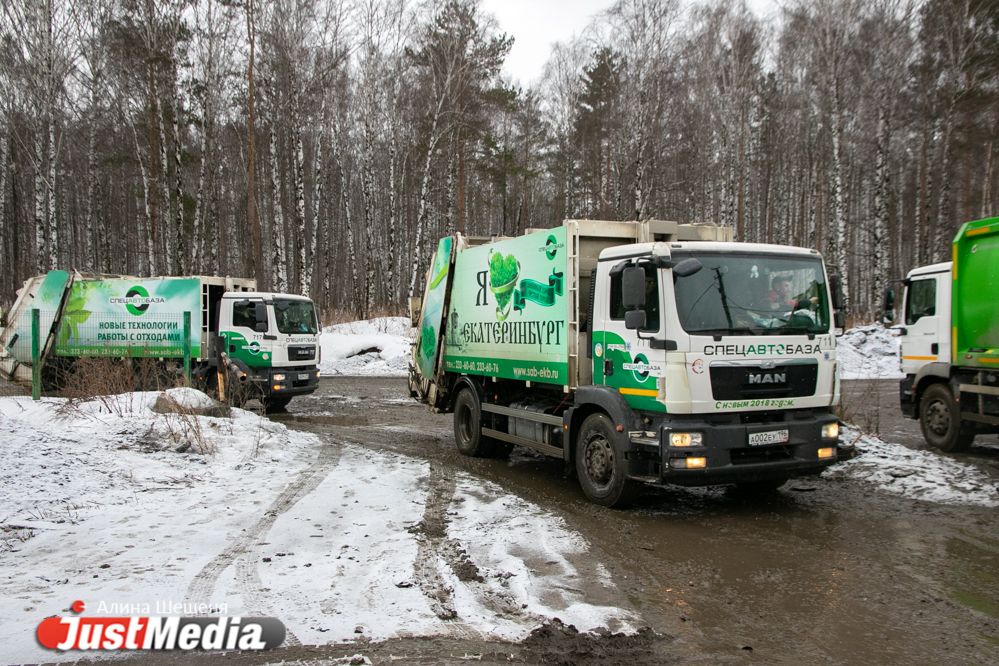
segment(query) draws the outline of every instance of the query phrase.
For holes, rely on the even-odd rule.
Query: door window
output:
[[[905,314],[905,325],[914,325],[922,316],[935,316],[936,284],[936,279],[929,279],[913,281],[909,286]]]
[[[257,321],[255,313],[255,303],[250,301],[237,301],[233,306],[233,327],[245,327],[255,331]]]
[[[651,331],[658,331],[660,327],[659,316],[659,272],[654,266],[646,264],[644,268],[646,276],[645,280],[646,300],[645,305],[642,309],[646,312],[646,327],[642,330]],[[611,277],[610,296],[610,319],[615,320],[624,320],[626,311],[623,302],[622,272]]]

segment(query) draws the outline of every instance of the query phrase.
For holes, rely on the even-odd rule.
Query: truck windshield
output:
[[[317,334],[317,327],[313,303],[306,300],[292,300],[275,300],[274,305],[275,317],[279,332],[283,334]]]
[[[831,327],[823,264],[819,258],[769,254],[727,253],[694,253],[676,252],[671,256],[676,262],[693,256],[703,264],[703,269],[691,276],[675,279],[676,306],[681,326],[688,334],[719,335],[777,335],[803,333],[827,333]]]

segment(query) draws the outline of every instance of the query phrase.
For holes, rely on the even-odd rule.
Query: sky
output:
[[[540,77],[549,55],[551,43],[566,41],[583,30],[590,21],[593,15],[611,6],[615,0],[483,0],[481,6],[485,12],[493,14],[499,22],[500,30],[516,38],[514,45],[504,67],[504,72],[526,87]],[[777,0],[746,0],[749,7],[759,15],[769,14],[777,5]]]

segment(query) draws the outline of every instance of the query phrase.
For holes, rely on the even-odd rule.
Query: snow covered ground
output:
[[[410,347],[416,335],[416,329],[410,328],[410,319],[402,317],[386,317],[340,324],[324,328],[319,336],[322,350],[322,361],[320,368],[323,375],[379,376],[406,376],[410,357]]]
[[[839,434],[843,442],[855,442],[859,455],[853,459],[831,467],[822,475],[827,478],[850,478],[873,484],[881,490],[913,499],[949,504],[967,504],[991,507],[999,506],[999,488],[988,475],[974,466],[932,451],[912,450],[900,444],[888,442],[876,436],[864,435],[854,427],[844,426]]]
[[[294,640],[309,644],[398,636],[447,634],[520,639],[545,618],[557,617],[584,630],[603,626],[615,631],[634,631],[638,619],[618,606],[589,603],[578,590],[579,570],[590,559],[587,542],[554,516],[492,484],[403,455],[379,453],[358,446],[324,441],[237,409],[232,419],[152,413],[157,393],[139,393],[72,405],[61,399],[1,398],[0,412],[0,622],[5,634],[0,663],[70,661],[81,655],[52,653],[38,647],[33,634],[42,617],[61,615],[78,599],[87,603],[86,615],[131,615],[112,610],[112,604],[148,604],[155,615],[156,603],[206,603],[231,615],[263,615],[281,618]],[[176,401],[196,404],[204,398],[180,392]]]
[[[837,356],[840,378],[849,380],[856,379],[896,379],[905,377],[900,371],[900,347],[898,338],[894,337],[891,331],[877,324],[869,326],[858,327],[845,331],[843,335],[837,338]]]

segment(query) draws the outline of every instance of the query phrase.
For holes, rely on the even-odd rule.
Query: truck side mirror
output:
[[[829,283],[831,291],[832,305],[835,310],[840,310],[845,306],[845,301],[842,284],[842,279],[840,275],[834,274],[829,276]]]
[[[259,302],[254,304],[254,314],[256,322],[255,325],[254,330],[258,332],[265,332],[268,330],[267,313],[266,304]]]
[[[645,306],[646,300],[645,283],[646,277],[645,270],[637,266],[631,266],[623,270],[622,277],[622,301],[625,308],[631,310]]]
[[[845,330],[846,326],[845,316],[842,311],[835,312],[833,317],[834,323],[834,327],[836,328]]]
[[[625,325],[627,330],[641,330],[645,328],[647,322],[645,310],[638,309],[636,310],[630,310],[625,313]]]
[[[882,308],[886,313],[894,310],[895,296],[894,289],[890,287],[885,289],[883,299],[883,306]]]
[[[682,278],[691,276],[701,270],[703,266],[699,260],[695,258],[689,258],[680,262],[673,267],[673,275]]]

